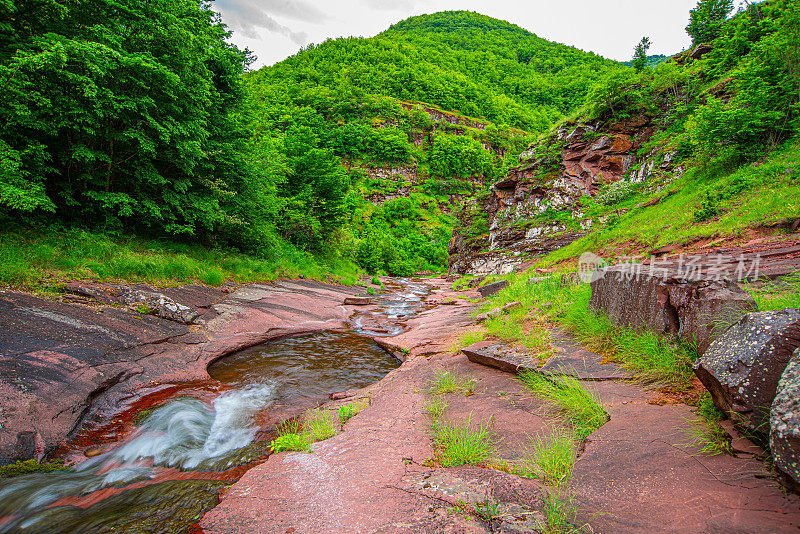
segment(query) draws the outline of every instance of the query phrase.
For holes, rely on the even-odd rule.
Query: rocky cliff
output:
[[[491,185],[488,194],[464,206],[459,215],[461,223],[454,232],[449,251],[451,274],[506,274],[533,258],[565,246],[588,232],[597,222],[585,214],[585,205],[616,182],[633,185],[645,183],[657,174],[660,179],[652,187],[661,187],[672,178],[683,174],[683,169],[675,164],[675,153],[656,149],[642,154],[642,147],[653,135],[655,128],[649,116],[640,114],[620,122],[610,123],[600,120],[589,122],[567,122],[520,156],[521,165],[510,169],[507,177]]]

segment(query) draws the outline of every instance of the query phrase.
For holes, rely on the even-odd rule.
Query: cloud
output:
[[[414,0],[362,0],[363,3],[376,10],[399,11],[403,11],[407,12],[412,10],[414,6],[417,2]]]
[[[305,0],[217,0],[214,5],[221,15],[224,22],[233,30],[248,38],[254,39],[259,37],[257,29],[261,28],[273,33],[284,35],[301,46],[306,44],[308,37],[305,32],[297,32],[277,21],[273,15],[280,16],[304,22],[317,24],[331,20],[327,14]]]

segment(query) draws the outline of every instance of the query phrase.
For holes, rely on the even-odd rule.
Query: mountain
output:
[[[337,249],[351,250],[358,264],[367,271],[398,274],[445,269],[454,208],[517,164],[517,156],[537,134],[583,103],[594,77],[623,69],[618,63],[570,47],[546,41],[513,24],[474,13],[459,11],[414,17],[400,22],[374,38],[343,38],[312,45],[277,65],[263,68],[245,77],[255,157],[271,171],[269,197],[253,206],[257,219],[275,219],[280,234],[299,246],[318,250],[327,239],[335,237]],[[265,206],[272,206],[278,211],[265,211]]]
[[[800,224],[800,145],[797,138],[800,131],[800,10],[793,1],[773,0],[752,5],[721,24],[710,42],[697,42],[692,48],[639,73],[629,69],[609,73],[592,89],[583,108],[572,117],[555,125],[520,156],[522,165],[513,168],[474,200],[463,205],[451,247],[451,272],[466,274],[504,274],[525,264],[571,262],[587,250],[611,258],[622,255],[635,256],[690,251],[695,247],[737,245],[753,240],[762,244],[782,239]]]

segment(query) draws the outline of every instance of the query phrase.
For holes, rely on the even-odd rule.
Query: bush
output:
[[[605,205],[609,206],[621,203],[636,194],[639,188],[637,184],[623,180],[619,180],[604,187],[597,199],[597,201]]]

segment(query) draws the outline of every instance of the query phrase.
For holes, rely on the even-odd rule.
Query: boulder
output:
[[[760,441],[765,443],[770,433],[770,411],[778,389],[778,385],[794,351],[800,346],[800,310],[791,308],[779,311],[767,311],[747,314],[711,344],[707,351],[694,365],[695,373],[711,393],[715,405],[730,416],[743,431],[753,434]]]
[[[500,291],[508,286],[508,280],[500,280],[500,281],[492,283],[482,287],[478,288],[478,290],[483,298],[487,298],[500,292]]]
[[[513,301],[515,302],[510,302],[504,305],[502,309],[503,312],[508,313],[523,306],[521,302]]]
[[[22,461],[34,460],[40,463],[44,456],[45,443],[41,435],[36,431],[22,431],[17,434],[16,443],[16,451],[18,459]]]
[[[602,312],[618,325],[639,330],[649,330],[662,335],[673,335],[689,343],[695,344],[697,352],[702,355],[708,347],[727,327],[747,312],[756,310],[757,306],[752,296],[729,280],[696,280],[655,272],[651,274],[647,266],[641,266],[640,272],[631,273],[632,265],[618,265],[601,269],[594,274],[591,284],[592,297],[589,304],[593,309]]]
[[[362,306],[371,305],[373,300],[371,297],[363,296],[354,296],[350,297],[346,297],[344,300],[344,304],[347,305]]]
[[[486,366],[495,368],[508,373],[515,374],[538,367],[538,360],[531,355],[512,348],[503,343],[489,342],[484,341],[476,343],[461,350],[471,362],[477,363]]]
[[[182,324],[192,324],[200,315],[196,309],[179,303],[175,301],[171,298],[161,293],[126,287],[120,287],[121,292],[118,297],[121,303],[131,306],[144,306],[148,308],[152,314],[162,318]]]
[[[795,491],[800,491],[800,348],[795,350],[792,358],[783,373],[777,388],[777,394],[772,404],[770,416],[770,444],[775,466],[781,474],[784,484]]]

